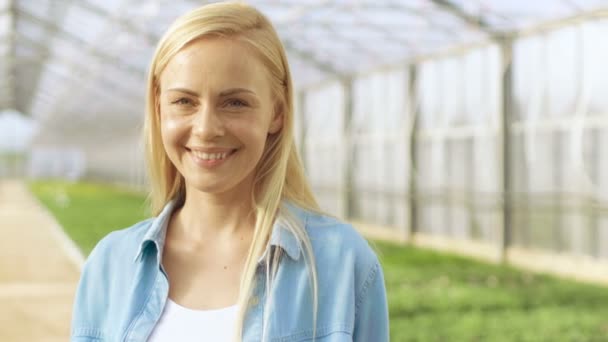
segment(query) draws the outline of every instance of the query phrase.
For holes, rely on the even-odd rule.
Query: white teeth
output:
[[[221,160],[226,158],[228,154],[228,152],[224,153],[207,153],[195,151],[191,151],[197,158],[205,160]]]

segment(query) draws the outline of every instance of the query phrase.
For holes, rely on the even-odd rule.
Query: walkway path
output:
[[[0,327],[0,341],[15,342],[27,341],[42,342],[68,341],[72,302],[82,263],[82,257],[51,215],[38,202],[29,192],[24,182],[13,180],[0,180]]]

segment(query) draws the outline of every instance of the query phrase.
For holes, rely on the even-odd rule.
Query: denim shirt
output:
[[[262,340],[262,321],[265,311],[269,310],[268,341],[312,341],[313,333],[319,342],[338,342],[347,341],[384,342],[389,340],[389,327],[387,303],[383,273],[377,257],[368,244],[351,226],[329,217],[306,211],[289,204],[288,209],[303,223],[311,241],[317,270],[318,302],[316,330],[313,332],[313,300],[306,263],[300,241],[277,220],[265,253],[272,248],[280,248],[285,252],[279,263],[278,271],[273,287],[274,299],[269,309],[265,307],[265,262],[260,261],[256,272],[254,291],[243,325],[243,342],[258,342]],[[161,265],[167,224],[174,208],[174,202],[169,202],[158,216],[138,223],[129,228],[110,233],[97,244],[85,263],[76,295],[72,320],[71,341],[146,341],[160,318],[169,293],[169,281]]]

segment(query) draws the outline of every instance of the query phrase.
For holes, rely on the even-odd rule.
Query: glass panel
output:
[[[92,43],[103,31],[103,30],[108,28],[108,18],[105,18],[84,9],[79,6],[72,6],[68,11],[67,17],[63,21],[62,25],[68,33],[79,38],[83,41]]]
[[[12,22],[11,17],[9,14],[0,14],[0,35],[0,39],[6,39],[8,34],[11,32],[12,28]],[[0,8],[0,13],[1,13],[2,9],[1,5]]]

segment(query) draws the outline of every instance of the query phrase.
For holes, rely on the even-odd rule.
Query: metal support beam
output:
[[[476,29],[484,32],[492,36],[496,33],[489,24],[481,17],[471,15],[465,11],[456,4],[448,0],[430,0],[440,8],[461,19],[466,23]]]
[[[128,104],[132,103],[133,98],[139,99],[136,101],[140,103],[140,94],[133,91],[130,87],[126,87],[121,82],[108,80],[98,81],[98,88],[102,94],[99,94],[99,98],[103,100],[112,97],[112,103],[119,103]],[[87,70],[82,66],[74,64],[70,66],[74,72],[67,75],[57,73],[51,69],[45,69],[45,72],[51,73],[55,77],[60,80],[62,80],[61,83],[79,83],[78,75],[85,74]],[[45,63],[39,60],[21,60],[18,64],[40,65],[44,65]],[[82,91],[90,89],[90,87],[81,87]],[[35,96],[32,100],[32,104],[36,98]],[[25,110],[25,108],[19,108],[19,110]]]
[[[418,101],[418,90],[417,86],[418,82],[418,70],[416,64],[411,64],[408,69],[408,81],[407,106],[407,111],[408,119],[405,121],[409,123],[409,130],[405,135],[408,140],[409,150],[405,152],[408,154],[406,160],[410,163],[407,195],[407,207],[406,209],[409,214],[409,224],[406,237],[409,242],[413,242],[413,239],[418,230],[418,206],[417,179],[418,175],[417,140],[417,131],[419,110]]]
[[[136,76],[142,77],[145,76],[145,69],[141,69],[122,63],[117,56],[110,55],[101,49],[73,34],[61,27],[44,19],[27,12],[22,11],[18,11],[19,17],[30,22],[38,25],[46,29],[56,33],[56,37],[58,37],[82,50],[86,50],[91,56],[102,60]]]
[[[144,37],[147,42],[151,45],[155,45],[159,41],[161,37],[149,32],[139,29],[126,19],[118,18],[104,9],[96,5],[88,0],[80,0],[74,3],[84,9],[102,17],[108,18],[112,18],[112,23],[116,25],[125,31],[133,34],[137,36]]]
[[[293,43],[288,39],[283,39],[283,44],[287,50],[295,55],[299,58],[331,77],[341,78],[343,76],[342,73],[330,65],[322,62],[315,56],[310,52],[299,48],[293,45]]]
[[[85,75],[89,79],[101,74],[106,67],[123,71],[137,79],[145,79],[146,70],[121,62],[119,58],[107,52],[89,41],[84,41],[76,35],[68,31],[63,27],[54,23],[47,19],[39,17],[29,12],[20,12],[22,18],[43,27],[48,31],[53,32],[53,37],[75,46],[80,50],[96,59],[100,62],[98,68],[93,69],[82,64],[75,57],[68,60],[57,58],[62,63],[67,64],[70,69],[80,70],[80,75]],[[144,37],[152,46],[159,38],[153,34],[137,28],[128,21],[105,10],[88,1],[72,2],[71,5],[79,7],[96,15],[108,18],[106,25],[108,29],[118,27],[138,37]],[[78,94],[86,91],[81,86],[76,72],[61,90],[59,95],[55,95],[55,106],[49,109],[49,113],[67,110],[69,108],[63,108],[64,99],[73,97],[80,98]],[[121,102],[132,107],[134,98],[139,99],[141,94],[137,91],[137,96],[133,96],[133,88],[125,85],[120,80],[116,80],[114,85],[104,85],[102,90],[104,94],[113,93],[112,97],[117,95],[118,99],[113,99],[112,103]],[[44,46],[41,60],[46,61],[50,55],[48,46]]]
[[[336,40],[342,42],[346,42],[350,45],[350,49],[358,54],[368,56],[375,60],[382,60],[384,56],[378,49],[368,45],[363,44],[359,41],[350,37],[345,36],[339,32],[341,30],[336,30],[335,23],[326,21],[324,22],[319,22],[315,21],[303,23],[303,25],[312,25],[315,27],[324,29],[326,34],[331,36],[332,40]],[[289,49],[300,57],[309,62],[319,69],[324,71],[328,74],[337,78],[341,78],[345,76],[343,71],[338,71],[333,63],[327,63],[319,61],[314,55],[309,52],[299,51],[293,49],[293,44],[290,44]],[[388,36],[396,43],[407,45],[410,45],[410,43],[401,39],[397,38],[389,31],[385,30],[377,25],[363,23],[359,26],[369,28],[370,30],[382,33],[384,36]],[[288,32],[290,31],[290,27],[284,24],[279,27]]]
[[[79,84],[77,77],[79,75],[88,75],[90,72],[89,68],[84,64],[85,60],[69,60],[56,55],[49,51],[49,47],[20,34],[18,34],[17,39],[20,43],[30,47],[38,51],[37,56],[32,58],[21,58],[16,62],[15,66],[27,65],[43,66],[50,60],[56,61],[58,63],[65,64],[73,71],[66,80],[70,83],[75,84]],[[121,97],[128,98],[137,97],[141,94],[119,80],[107,80],[103,86],[104,92],[115,93]],[[115,68],[115,65],[110,65],[106,60],[101,60],[103,68]],[[26,108],[20,108],[22,111]],[[125,70],[118,69],[122,72]],[[62,75],[61,77],[67,77]],[[17,104],[23,106],[23,104]]]
[[[321,9],[325,8],[331,5],[332,0],[322,0],[318,1],[307,2],[301,2],[296,5],[296,3],[292,3],[288,4],[289,9],[290,13],[284,16],[279,20],[274,21],[273,25],[277,26],[286,25],[291,25],[296,22],[300,21],[301,19],[309,14]],[[268,2],[261,1],[257,3],[258,6],[262,6],[274,8],[281,6],[280,2],[274,1]],[[201,3],[197,0],[190,0],[190,1],[199,5]]]
[[[333,24],[322,27],[334,37],[331,37],[335,40],[348,42],[354,54],[364,54],[368,56],[375,60],[381,60],[383,57],[382,53],[378,51],[378,49],[372,46],[369,46],[356,39],[351,38],[343,35],[340,29],[336,30]],[[368,26],[367,24],[362,26]]]
[[[517,29],[513,32],[509,33],[516,38],[520,38],[544,33],[557,30],[566,26],[570,26],[592,21],[608,19],[608,7],[603,9],[600,9],[576,14],[569,17],[546,21],[521,29]]]
[[[512,61],[513,51],[513,41],[509,38],[503,38],[500,44],[502,54],[501,58],[502,68],[502,102],[501,113],[500,146],[501,173],[502,211],[502,232],[500,250],[500,257],[503,262],[507,262],[507,251],[512,243],[512,226],[513,182],[511,169],[512,165],[512,155],[511,126],[513,119],[514,104],[513,83],[513,65]]]
[[[63,64],[67,64],[73,72],[70,76],[74,77],[79,74],[85,74],[89,72],[89,70],[86,66],[86,61],[66,59],[49,51],[48,46],[44,45],[18,33],[17,38],[20,43],[28,46],[39,51],[36,57],[30,58],[21,58],[15,62],[17,66],[22,64],[27,65],[38,65],[43,66],[49,59]],[[111,82],[112,90],[119,90],[129,96],[139,93],[118,80]],[[102,60],[104,67],[115,68],[115,65]],[[120,72],[124,72],[125,71],[119,68]]]
[[[16,7],[15,0],[9,0],[9,7],[8,5],[9,16],[10,24],[9,22],[10,30],[8,34],[9,54],[9,58],[6,59],[7,63],[7,80],[9,89],[9,97],[8,106],[12,109],[16,109],[16,79],[14,62],[16,53],[16,41],[15,37],[16,31]]]
[[[353,156],[352,123],[353,99],[353,80],[350,78],[343,78],[341,82],[344,94],[344,104],[342,114],[342,127],[343,131],[342,150],[342,177],[340,206],[341,204],[340,213],[341,217],[346,220],[350,219],[353,214],[352,196],[353,194],[353,164],[354,160]]]

